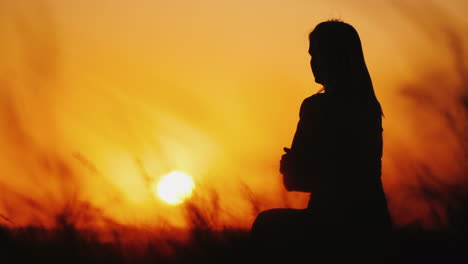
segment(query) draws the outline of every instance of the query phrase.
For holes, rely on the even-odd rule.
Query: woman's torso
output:
[[[317,190],[311,194],[309,208],[318,212],[322,215],[338,218],[346,218],[346,221],[367,222],[373,223],[380,222],[384,225],[390,225],[387,205],[381,179],[381,161],[383,145],[381,118],[369,104],[325,94],[319,94],[317,99],[310,102],[318,105],[310,109],[318,109],[321,113],[314,113],[316,117],[310,120],[312,124],[316,138],[309,138],[314,141],[312,152],[318,151],[321,165],[327,166],[327,174],[322,177],[333,177],[332,183],[326,188]],[[318,157],[317,152],[310,157]],[[320,175],[310,175],[310,177],[320,177]]]

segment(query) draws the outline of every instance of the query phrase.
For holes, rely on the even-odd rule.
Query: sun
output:
[[[190,176],[182,172],[174,171],[162,177],[162,178],[158,183],[154,185],[153,190],[161,199],[169,204],[174,205],[180,204],[185,200],[190,197],[195,186],[194,182]]]

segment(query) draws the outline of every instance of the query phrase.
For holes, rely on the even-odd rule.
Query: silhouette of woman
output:
[[[355,243],[359,241],[372,241],[391,230],[391,221],[381,180],[381,161],[383,144],[382,135],[382,110],[374,91],[372,83],[365,61],[358,32],[350,25],[339,20],[330,20],[318,24],[309,35],[309,53],[311,57],[310,65],[316,82],[323,85],[322,90],[304,100],[300,108],[300,117],[292,143],[291,148],[284,148],[286,153],[281,157],[280,166],[284,184],[287,190],[312,193],[306,209],[273,209],[262,212],[257,217],[252,227],[251,233],[253,240],[271,253],[278,249],[281,253],[287,248],[296,250],[313,249],[312,245],[330,246],[336,249],[337,243]]]

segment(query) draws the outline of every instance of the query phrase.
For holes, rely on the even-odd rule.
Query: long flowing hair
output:
[[[350,99],[365,103],[371,106],[376,113],[382,116],[383,112],[380,104],[375,94],[371,78],[365,61],[360,38],[354,27],[344,22],[337,20],[331,20],[319,23],[309,35],[310,46],[309,51],[312,57],[311,65],[317,82],[323,85],[326,93],[345,96]]]

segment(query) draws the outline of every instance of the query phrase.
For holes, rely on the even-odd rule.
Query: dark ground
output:
[[[333,262],[338,259],[351,262],[351,254],[346,250],[332,249],[330,255],[321,259],[313,258],[319,254],[325,255],[327,248],[304,248],[305,256],[295,257],[288,251],[267,252],[268,258],[256,255],[248,231],[227,229],[222,231],[199,230],[195,229],[191,231],[190,239],[185,242],[158,238],[145,242],[143,246],[131,246],[119,241],[117,232],[113,242],[100,242],[92,231],[79,231],[71,226],[64,226],[51,230],[35,227],[15,229],[0,228],[0,263],[123,263],[267,263],[271,261],[286,260],[290,263],[294,262],[307,263],[325,263],[324,259]],[[468,263],[468,242],[466,233],[418,230],[416,227],[396,230],[393,234],[393,238],[383,251],[375,251],[381,246],[373,245],[369,248],[359,247],[359,243],[350,243],[348,249],[353,248],[353,252],[358,262],[387,263]]]

